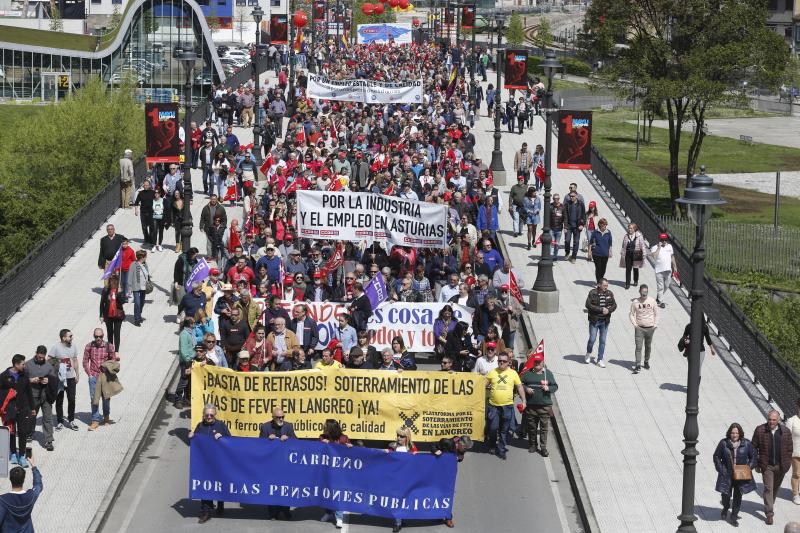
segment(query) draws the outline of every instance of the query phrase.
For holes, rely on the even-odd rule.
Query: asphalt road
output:
[[[260,530],[309,533],[334,530],[333,524],[318,522],[324,511],[313,507],[294,510],[292,521],[267,521],[265,507],[228,503],[224,517],[215,517],[204,525],[198,525],[199,502],[188,500],[190,410],[177,411],[172,405],[165,404],[117,499],[109,511],[109,517],[101,531],[105,533],[198,531],[202,528],[217,532],[236,532]],[[507,462],[483,452],[482,444],[478,443],[459,466],[454,507],[455,531],[481,533],[488,531],[578,532],[582,530],[564,466],[551,430],[548,458],[528,453],[526,443],[519,441],[510,444]],[[388,531],[392,524],[389,519],[346,514],[344,532]],[[405,521],[404,531],[451,531],[441,523],[429,521]]]

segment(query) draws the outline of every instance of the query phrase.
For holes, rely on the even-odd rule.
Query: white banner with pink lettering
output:
[[[386,302],[374,311],[368,323],[368,330],[370,334],[370,344],[378,350],[391,346],[392,339],[397,336],[402,337],[406,347],[409,351],[425,353],[434,351],[435,339],[433,331],[434,323],[444,305],[450,305],[453,310],[453,315],[456,320],[472,325],[472,312],[470,308],[453,304],[435,303],[416,303]],[[317,322],[319,342],[316,349],[320,350],[326,347],[334,336],[334,332],[338,325],[336,318],[341,314],[348,312],[347,304],[335,302],[298,302],[282,301],[281,305],[293,318],[293,308],[297,305],[308,305],[309,316]],[[265,299],[256,298],[252,301],[261,308],[261,320],[264,320],[263,310],[268,306]],[[218,336],[218,317],[215,317],[215,328]]]

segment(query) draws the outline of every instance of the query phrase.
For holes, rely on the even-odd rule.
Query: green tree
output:
[[[6,272],[71,216],[119,174],[118,161],[125,149],[129,148],[141,155],[144,149],[144,123],[141,106],[134,100],[132,86],[122,86],[110,92],[98,77],[87,80],[82,89],[67,96],[63,102],[48,108],[47,120],[32,121],[22,117],[0,131],[0,210],[0,275]],[[51,150],[52,140],[57,138],[63,149]]]
[[[63,20],[61,16],[60,12],[57,6],[53,5],[52,4],[49,25],[50,31],[56,31],[63,32]]]
[[[784,77],[791,52],[782,37],[767,28],[766,3],[734,0],[595,0],[590,4],[584,22],[584,44],[594,60],[601,60],[603,65],[598,74],[598,83],[612,89],[625,98],[630,97],[634,87],[645,90],[654,101],[664,103],[669,126],[670,165],[667,179],[672,200],[679,198],[680,149],[684,124],[694,122],[684,171],[689,177],[694,174],[705,134],[705,119],[707,111],[714,107],[744,100],[740,90],[743,80],[751,85],[773,87]]]
[[[521,17],[517,12],[512,12],[509,21],[505,37],[507,42],[512,45],[519,45],[523,43],[525,39],[525,34]]]
[[[109,24],[109,31],[112,31],[119,27],[120,23],[121,25],[122,17],[118,5],[114,5],[113,11],[111,17]]]
[[[153,15],[152,10],[146,9],[142,17],[143,30],[145,34],[151,35],[157,32],[160,26],[157,20]]]
[[[553,41],[552,27],[548,18],[542,16],[540,19],[536,34],[536,40],[543,53],[549,48],[552,47]]]
[[[206,19],[207,25],[212,35],[216,32],[221,28],[221,22],[220,18],[216,15],[216,8],[211,8],[209,15]]]

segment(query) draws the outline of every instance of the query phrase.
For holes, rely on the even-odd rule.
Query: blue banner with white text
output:
[[[258,504],[298,507],[316,506],[340,511],[395,518],[438,519],[451,517],[457,467],[456,455],[446,453],[440,456],[395,452],[293,439],[286,441],[239,437],[223,437],[216,440],[211,436],[199,434],[191,439],[190,472],[190,498]]]

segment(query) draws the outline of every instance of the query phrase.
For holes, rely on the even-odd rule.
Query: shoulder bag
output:
[[[735,463],[735,453],[732,449],[731,453],[732,465],[732,477],[733,481],[749,481],[753,479],[752,474],[751,467],[747,464],[743,464],[739,465]],[[744,442],[740,445],[744,446]]]

